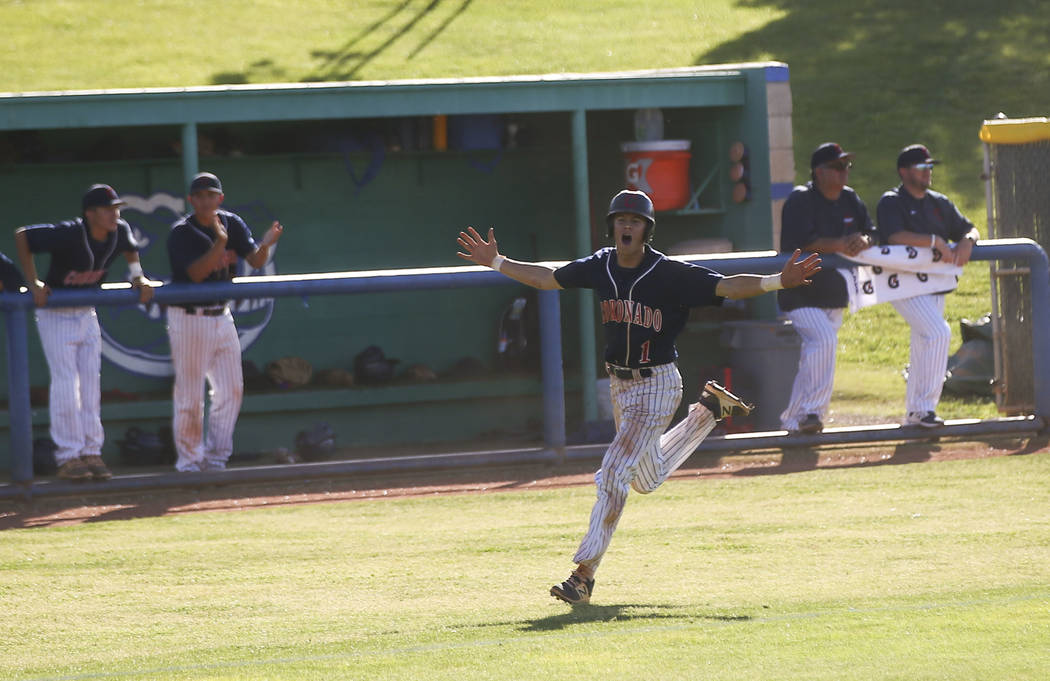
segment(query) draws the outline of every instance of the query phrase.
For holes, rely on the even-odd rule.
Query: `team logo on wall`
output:
[[[173,374],[164,310],[152,301],[149,305],[111,307],[99,305],[98,310],[102,339],[102,355],[111,362],[132,373],[152,377],[165,377]],[[147,198],[125,193],[120,197],[128,203],[121,211],[121,217],[128,222],[140,247],[140,258],[144,272],[151,280],[169,283],[171,279],[166,242],[171,226],[186,213],[185,199],[167,193],[156,193]],[[256,342],[272,318],[274,298],[233,300],[231,309],[236,322],[242,352]],[[245,205],[225,207],[241,216],[255,233],[261,226],[269,227],[274,218],[260,201]],[[277,274],[275,259],[276,247],[272,247],[270,260],[261,270],[254,270],[242,259],[238,259],[236,277]],[[128,271],[118,272],[124,262],[123,258],[116,260],[110,274],[114,280],[127,279]]]

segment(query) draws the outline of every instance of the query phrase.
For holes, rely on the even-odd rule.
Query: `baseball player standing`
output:
[[[83,195],[81,217],[55,224],[40,224],[21,227],[15,233],[17,253],[36,307],[36,321],[51,379],[49,395],[50,434],[56,446],[55,456],[59,477],[75,481],[108,479],[112,476],[101,458],[104,433],[100,417],[101,334],[94,307],[48,308],[48,297],[53,289],[99,288],[109,267],[120,253],[125,257],[133,286],[140,289],[140,302],[147,303],[154,293],[139,263],[138,247],[127,222],[120,218],[120,207],[125,204],[110,185],[95,184]],[[50,266],[43,281],[38,278],[33,253],[50,252]]]
[[[752,407],[713,381],[707,383],[697,404],[691,405],[685,418],[667,431],[681,399],[684,386],[676,364],[675,338],[684,327],[691,307],[721,304],[724,298],[743,299],[773,290],[807,284],[820,267],[817,254],[800,261],[798,250],[779,274],[767,276],[744,274],[725,277],[711,270],[668,258],[648,245],[654,234],[655,216],[652,200],[643,192],[623,190],[612,199],[606,218],[607,233],[616,244],[558,268],[508,259],[499,253],[493,228],[485,239],[472,227],[459,235],[460,258],[490,267],[515,280],[538,289],[592,288],[599,298],[605,341],[604,355],[617,431],[595,476],[597,495],[586,533],[573,559],[577,565],[567,580],[549,590],[553,596],[570,604],[588,603],[594,588],[594,575],[608,547],[631,488],[644,495],[657,489],[694,451],[722,417],[738,408],[748,412]]]
[[[240,342],[228,301],[218,301],[168,306],[167,324],[175,376],[173,394],[174,411],[173,428],[177,455],[176,470],[183,472],[224,469],[232,451],[234,430],[243,397],[243,383]],[[258,245],[243,218],[221,208],[224,196],[220,179],[210,172],[196,174],[190,185],[188,200],[194,211],[173,225],[167,244],[173,282],[182,283],[220,282],[231,280],[238,256],[244,258],[254,269],[262,268],[269,259],[271,248],[284,232],[281,224],[275,220]],[[206,438],[203,432],[205,380],[210,388],[211,401]]]
[[[832,394],[837,346],[837,335],[848,300],[846,282],[838,271],[828,270],[815,274],[812,286],[778,291],[778,303],[802,339],[799,364],[788,405],[781,417],[782,428],[791,432],[820,433],[823,429]],[[854,190],[846,185],[854,154],[844,151],[837,143],[821,144],[811,155],[811,181],[794,188],[785,202],[782,211],[781,252],[791,252],[799,248],[805,252],[855,254],[873,245],[873,226],[866,207]]]
[[[924,145],[915,144],[903,148],[897,158],[897,169],[901,184],[883,194],[876,207],[880,244],[898,244],[933,249],[942,262],[963,266],[969,261],[973,247],[980,233],[946,196],[931,189],[932,169],[937,162]],[[932,428],[943,426],[943,421],[935,412],[942,392],[950,346],[950,328],[944,318],[945,293],[936,293],[895,300],[890,302],[911,328],[909,371],[906,388],[906,409],[905,424]]]

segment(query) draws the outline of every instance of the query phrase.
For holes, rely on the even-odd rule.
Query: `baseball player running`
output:
[[[224,469],[232,453],[233,435],[243,396],[243,383],[240,342],[232,315],[226,300],[168,306],[167,323],[175,377],[173,393],[174,412],[173,427],[177,457],[175,468],[182,473]],[[244,258],[253,268],[261,268],[269,259],[271,249],[283,233],[283,226],[275,220],[258,245],[242,217],[221,208],[224,196],[220,179],[212,173],[198,173],[190,183],[188,200],[194,211],[173,225],[167,243],[173,282],[192,283],[230,281],[238,257]],[[203,432],[204,390],[206,380],[210,388],[211,400],[207,438]]]
[[[36,321],[51,379],[49,395],[50,434],[56,446],[55,456],[59,477],[73,481],[106,480],[112,476],[101,458],[104,433],[100,417],[101,334],[94,307],[48,308],[48,297],[53,289],[99,288],[109,267],[120,253],[125,257],[133,286],[140,289],[140,302],[147,303],[154,294],[139,262],[138,247],[127,222],[120,218],[120,207],[125,204],[110,185],[95,184],[82,196],[82,217],[54,224],[40,224],[21,227],[14,232],[18,256],[36,307]],[[50,265],[44,280],[39,280],[33,253],[51,253]]]
[[[684,326],[691,307],[721,304],[724,298],[743,299],[769,291],[805,285],[820,268],[820,259],[815,253],[802,260],[797,250],[778,275],[741,274],[726,277],[712,270],[668,258],[649,245],[654,233],[655,215],[652,200],[641,191],[622,190],[612,200],[606,217],[607,234],[616,244],[556,269],[543,264],[511,260],[500,254],[492,228],[485,239],[472,227],[459,235],[460,258],[490,267],[515,280],[538,289],[591,288],[598,294],[605,338],[604,356],[617,431],[595,475],[597,494],[587,530],[573,559],[576,565],[568,579],[550,589],[550,594],[570,604],[588,603],[594,588],[596,571],[608,547],[631,488],[644,495],[657,489],[690,455],[715,426],[717,420],[739,408],[746,413],[753,407],[713,381],[707,383],[697,403],[691,405],[685,418],[667,431],[682,398],[683,385],[676,363],[675,339]]]

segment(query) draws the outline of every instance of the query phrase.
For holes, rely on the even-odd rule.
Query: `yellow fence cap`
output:
[[[1012,119],[1007,118],[988,120],[984,121],[979,134],[980,139],[987,144],[999,144],[1003,145],[1032,143],[1041,141],[1050,140],[1050,119],[1043,117]]]

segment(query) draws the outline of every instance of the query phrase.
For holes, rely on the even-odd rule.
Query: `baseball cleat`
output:
[[[594,579],[587,579],[581,578],[574,572],[568,579],[559,585],[553,586],[550,590],[550,594],[556,598],[565,602],[571,605],[584,604],[589,603],[590,597],[593,591],[594,583]]]
[[[734,409],[740,409],[746,416],[754,409],[754,405],[746,402],[715,381],[708,381],[705,386],[698,402],[707,408],[719,419],[733,415]]]
[[[822,432],[824,427],[817,414],[808,414],[803,421],[800,422],[798,427],[797,432],[804,434],[817,434]]]
[[[906,417],[904,425],[917,425],[926,428],[935,428],[944,426],[944,421],[932,410],[927,412],[909,412]]]
[[[112,475],[99,455],[89,455],[81,458],[94,480],[106,480],[111,479]]]
[[[79,457],[65,462],[58,469],[57,476],[62,479],[79,482],[93,479],[92,473],[84,462]]]

